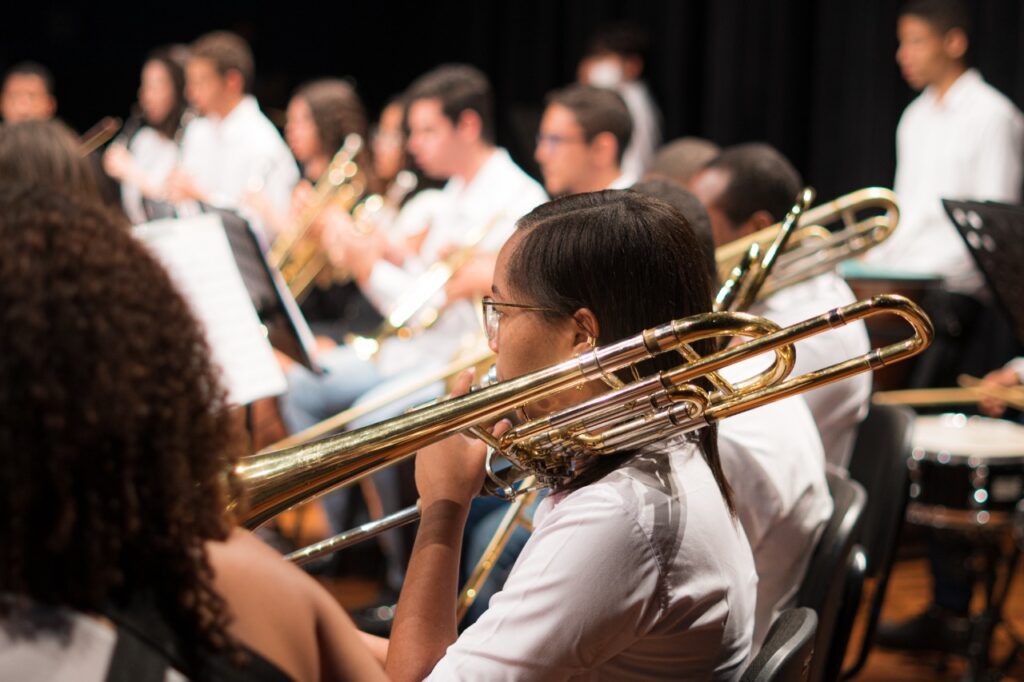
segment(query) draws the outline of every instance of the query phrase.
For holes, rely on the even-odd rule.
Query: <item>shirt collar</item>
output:
[[[931,106],[941,108],[956,108],[969,103],[971,89],[984,80],[977,69],[969,68],[957,78],[947,91],[941,101],[938,98],[937,92],[934,86],[929,86],[926,90]]]
[[[245,95],[239,102],[224,118],[220,119],[213,117],[210,118],[219,126],[225,126],[230,127],[247,118],[254,112],[258,112],[259,108],[255,98],[251,95]]]

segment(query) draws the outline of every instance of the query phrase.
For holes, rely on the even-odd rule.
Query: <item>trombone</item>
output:
[[[531,474],[540,486],[561,486],[573,479],[585,459],[637,448],[672,435],[693,431],[743,411],[914,356],[929,345],[934,332],[930,321],[917,305],[897,295],[883,295],[835,309],[784,329],[765,319],[743,313],[713,312],[673,321],[535,372],[418,409],[391,420],[301,446],[245,457],[234,470],[247,489],[249,508],[238,517],[245,526],[253,529],[278,513],[406,458],[421,447],[467,429],[493,447],[487,458],[488,491],[509,498],[525,491],[512,486]],[[897,315],[913,329],[913,336],[820,370],[789,378],[795,356],[793,345],[804,338],[875,315]],[[630,383],[588,401],[513,428],[497,439],[483,427],[514,409],[593,380],[611,381],[612,374],[664,353],[678,353],[682,360],[676,367]],[[418,519],[418,509],[412,507],[294,553],[287,557],[301,563]],[[716,376],[719,369],[770,351],[774,362],[759,373],[733,385]],[[751,337],[749,341],[699,357],[689,345],[698,340],[736,336]],[[494,458],[499,456],[513,463],[507,470],[496,472]],[[708,377],[715,388],[707,391],[694,382]]]
[[[898,224],[899,210],[895,194],[890,190],[878,187],[870,187],[847,194],[832,201],[801,212],[784,245],[789,245],[778,256],[772,273],[755,292],[755,298],[763,298],[781,289],[832,269],[841,262],[864,253],[889,237]],[[716,259],[721,280],[728,283],[735,275],[734,270],[756,260],[759,253],[766,253],[785,225],[783,221],[716,249]],[[825,226],[840,222],[843,227],[831,233]],[[857,218],[865,212],[872,212],[865,217]],[[753,256],[750,251],[756,247]]]

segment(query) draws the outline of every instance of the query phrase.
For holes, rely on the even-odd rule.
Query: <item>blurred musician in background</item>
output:
[[[891,238],[865,255],[866,262],[894,270],[942,277],[942,288],[931,291],[922,303],[936,326],[936,340],[916,362],[911,382],[915,386],[951,386],[960,372],[980,376],[1018,352],[1001,314],[992,306],[981,275],[958,232],[946,215],[940,198],[987,200],[1020,203],[1024,168],[1024,116],[1008,98],[984,81],[978,70],[969,67],[969,12],[961,0],[915,0],[902,7],[898,25],[899,48],[896,57],[905,81],[920,94],[904,111],[897,130],[897,165],[894,188],[900,203],[900,225]]]
[[[625,189],[639,178],[623,172],[621,167],[624,152],[632,136],[633,126],[629,111],[621,96],[613,90],[583,85],[572,85],[549,94],[538,134],[535,155],[543,176],[545,188],[552,197],[608,189]]]
[[[720,153],[720,148],[714,143],[706,139],[695,137],[684,137],[672,141],[659,148],[652,164],[645,178],[666,178],[686,187],[694,174]]]
[[[802,187],[802,180],[794,167],[775,149],[765,144],[752,143],[728,147],[691,179],[690,188],[707,208],[716,244],[720,246],[782,220]],[[871,391],[870,372],[808,392],[805,397],[817,423],[828,463],[845,470],[852,451],[856,428],[866,415]],[[750,312],[786,326],[856,300],[852,292],[836,272],[827,272],[777,292],[752,306]],[[794,372],[802,373],[830,365],[853,355],[868,352],[869,344],[863,321],[846,326],[828,335],[821,335],[796,343],[797,363]]]
[[[55,116],[57,108],[52,72],[43,65],[33,62],[22,62],[12,67],[6,72],[0,92],[0,116],[4,123],[12,124],[28,120],[49,120]]]
[[[289,151],[275,127],[261,112],[251,92],[254,76],[253,55],[248,45],[239,35],[220,31],[203,35],[192,44],[186,70],[186,94],[200,116],[189,124],[183,136],[181,166],[169,175],[167,189],[168,200],[176,203],[193,200],[219,208],[239,209],[258,231],[272,229],[266,225],[257,211],[245,205],[250,195],[261,193],[279,214],[287,214],[292,190],[298,180],[298,171]]]
[[[159,211],[154,202],[165,202],[165,182],[179,162],[181,137],[189,118],[185,90],[185,77],[184,66],[187,60],[187,49],[183,46],[168,46],[152,51],[143,66],[138,94],[138,105],[122,132],[107,149],[103,157],[103,167],[109,176],[120,182],[122,202],[126,213],[133,223],[141,223],[156,217],[167,217],[168,210]]]
[[[649,40],[645,31],[641,27],[625,24],[613,24],[599,29],[591,38],[585,53],[578,66],[577,79],[580,83],[616,90],[621,94],[629,110],[633,124],[633,133],[622,160],[623,172],[632,177],[641,178],[650,166],[656,150],[661,142],[661,114],[642,77]]]

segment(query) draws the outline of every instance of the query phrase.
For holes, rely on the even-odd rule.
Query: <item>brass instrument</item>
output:
[[[757,293],[757,297],[765,297],[781,289],[832,269],[843,261],[861,254],[885,240],[898,225],[899,211],[894,192],[884,188],[873,187],[859,190],[805,211],[798,219],[795,231],[788,238],[789,247],[780,255],[772,273]],[[756,243],[760,252],[765,252],[777,237],[782,224],[779,223],[717,248],[716,257],[721,280],[728,281],[734,268],[741,262]],[[842,221],[842,229],[830,233],[824,226]],[[858,219],[857,212],[872,211],[872,215]]]
[[[486,459],[490,490],[502,496],[515,496],[514,483],[531,474],[541,486],[565,484],[588,458],[636,448],[672,435],[688,432],[741,412],[916,355],[929,344],[934,333],[929,319],[915,304],[899,296],[880,296],[841,307],[783,329],[768,320],[743,313],[707,313],[671,322],[547,368],[422,408],[390,420],[294,448],[245,457],[235,470],[248,489],[249,510],[239,520],[252,529],[282,511],[404,459],[421,447],[467,429],[495,448]],[[914,336],[823,369],[787,379],[794,362],[793,344],[805,338],[873,315],[895,314],[910,324]],[[522,406],[591,381],[609,381],[611,374],[666,352],[678,352],[683,360],[675,368],[627,384],[588,401],[515,427],[495,440],[482,426]],[[316,554],[302,549],[290,557],[304,561],[418,518],[417,509],[411,508],[317,544]],[[713,377],[722,367],[771,351],[775,360],[762,372],[733,385],[718,377],[711,392],[696,385],[695,380]],[[752,337],[747,341],[699,358],[689,345],[698,340],[734,336]],[[493,457],[507,458],[514,466],[496,474]]]
[[[300,215],[293,231],[276,239],[270,251],[268,261],[280,270],[285,281],[294,298],[301,301],[313,283],[328,264],[328,259],[318,238],[311,237],[310,232],[316,220],[329,205],[335,203],[350,212],[366,191],[366,177],[355,161],[363,145],[362,137],[353,133],[346,136],[341,148],[336,152],[326,170],[315,183],[313,198]]]
[[[122,120],[117,117],[108,117],[102,119],[82,135],[79,142],[79,152],[80,156],[85,157],[91,154],[101,147],[115,136],[122,126]]]

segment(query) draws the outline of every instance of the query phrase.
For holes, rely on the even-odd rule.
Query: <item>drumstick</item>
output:
[[[980,394],[980,396],[993,398],[1019,410],[1024,410],[1024,391],[1019,387],[1010,387],[986,383],[981,379],[965,374],[960,374],[957,380],[959,385]]]
[[[925,407],[962,404],[975,404],[979,402],[980,396],[975,390],[966,388],[936,388],[932,389],[915,389],[887,391],[875,393],[872,397],[872,401],[876,404],[904,405],[912,407]]]

